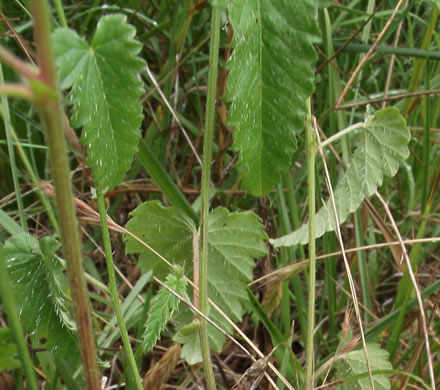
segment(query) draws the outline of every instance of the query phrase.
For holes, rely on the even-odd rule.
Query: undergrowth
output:
[[[439,333],[439,204],[440,156],[438,146],[440,101],[438,1],[220,0],[95,2],[13,0],[1,2],[0,81],[1,106],[0,265],[0,388],[9,389],[167,389],[315,389],[376,389],[435,388],[440,385]]]

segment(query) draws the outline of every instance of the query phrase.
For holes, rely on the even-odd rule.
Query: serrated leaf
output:
[[[313,44],[319,40],[319,31],[317,25],[317,9],[314,0],[293,1],[287,0],[266,1],[254,0],[237,0],[229,2],[229,18],[234,31],[234,38],[232,44],[234,50],[229,63],[228,90],[226,98],[231,104],[228,122],[234,129],[234,148],[240,151],[239,167],[242,177],[242,185],[253,195],[260,196],[269,192],[280,180],[280,172],[290,168],[292,155],[296,146],[295,134],[303,130],[306,111],[306,100],[314,91],[314,74],[312,66],[316,59],[316,55]]]
[[[255,264],[253,260],[266,254],[267,250],[263,241],[266,237],[263,227],[258,217],[253,212],[229,213],[225,208],[217,208],[211,212],[209,219],[208,252],[209,263],[208,268],[208,295],[233,321],[240,321],[244,312],[243,303],[248,300],[246,292],[247,283],[252,279],[252,271]],[[158,201],[143,203],[130,214],[134,217],[128,222],[126,228],[144,241],[173,263],[183,266],[188,277],[192,272],[192,240],[197,230],[194,222],[178,209],[162,207]],[[126,236],[126,253],[140,253],[140,265],[143,272],[150,270],[163,277],[167,268],[159,258],[131,237]],[[182,334],[174,340],[184,344],[182,355],[191,363],[199,362],[201,358],[197,331],[193,329],[189,334]],[[214,351],[220,351],[225,341],[223,334],[210,325],[208,325],[210,344]],[[193,315],[184,307],[175,320],[179,320],[182,328],[191,323]],[[215,310],[211,310],[209,317],[229,332],[231,327]]]
[[[155,296],[152,301],[147,320],[145,324],[145,331],[143,335],[143,347],[144,353],[149,352],[154,346],[159,339],[162,331],[174,312],[179,307],[179,299],[165,288],[161,287],[159,291]],[[180,295],[185,297],[187,295],[186,291],[187,283],[183,276],[183,271],[181,275],[169,274],[165,283],[168,287]]]
[[[397,172],[400,162],[404,161],[409,155],[408,144],[410,137],[410,133],[405,121],[396,108],[390,107],[379,111],[373,117],[368,117],[362,130],[361,139],[357,148],[353,155],[351,162],[345,174],[336,187],[334,191],[335,200],[339,223],[343,223],[351,213],[357,210],[363,200],[375,193],[378,187],[382,184],[384,175],[392,178]],[[315,217],[316,237],[321,237],[324,233],[335,230],[335,221],[332,203],[329,199],[323,208],[319,210]],[[309,238],[308,233],[308,223],[295,231],[278,239],[270,240],[275,247],[284,246],[290,246],[307,243]]]
[[[1,250],[1,255],[5,260],[17,303],[17,306],[24,330],[47,343],[43,346],[50,349],[73,362],[79,357],[79,351],[76,344],[76,339],[72,330],[76,327],[66,307],[66,303],[61,285],[66,284],[62,267],[56,259],[55,252],[60,246],[56,240],[50,237],[43,238],[40,241],[24,232],[9,239]]]
[[[102,17],[97,25],[96,32],[90,45],[77,35],[73,30],[66,28],[57,29],[54,34],[55,49],[57,65],[60,71],[61,87],[65,89],[72,88],[67,101],[73,105],[72,127],[83,127],[82,142],[88,146],[88,164],[92,167],[96,187],[105,192],[121,182],[133,159],[140,136],[139,128],[142,120],[142,107],[138,101],[143,91],[142,84],[137,75],[144,68],[144,63],[137,55],[141,49],[141,44],[133,38],[136,32],[133,26],[126,23],[126,16],[117,14]]]
[[[348,378],[352,376],[362,374],[368,371],[364,352],[362,349],[349,352],[340,359],[336,360],[335,364],[336,372],[334,380]],[[367,344],[367,348],[370,365],[372,371],[377,370],[390,369],[391,371],[393,367],[389,361],[389,355],[387,351],[382,349],[376,344]],[[354,382],[352,381],[338,385],[336,389],[345,390],[371,390],[370,380],[367,376],[366,378],[359,379]],[[373,376],[375,387],[378,390],[386,390],[390,389],[390,383],[388,375],[382,374]]]

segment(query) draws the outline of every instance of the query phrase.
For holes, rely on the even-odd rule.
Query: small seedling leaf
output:
[[[154,297],[152,301],[147,320],[145,324],[145,331],[143,335],[143,349],[145,353],[150,351],[159,339],[162,331],[174,312],[179,307],[179,299],[169,291],[162,286],[158,292]],[[187,294],[186,292],[187,282],[183,276],[183,271],[175,274],[169,274],[165,283],[168,287],[180,295],[185,297]]]

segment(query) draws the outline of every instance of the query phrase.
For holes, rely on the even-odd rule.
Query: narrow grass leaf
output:
[[[237,0],[229,2],[229,15],[234,34],[232,45],[234,49],[231,59],[228,64],[229,72],[226,98],[231,104],[228,122],[234,129],[234,148],[240,151],[239,167],[242,179],[242,186],[255,196],[261,196],[269,192],[275,184],[279,183],[281,171],[289,169],[296,144],[295,134],[303,131],[306,108],[306,99],[314,92],[314,76],[313,65],[316,59],[316,55],[313,44],[319,41],[319,30],[317,26],[317,8],[315,2],[311,0],[296,1],[284,0],[269,1],[253,0]]]
[[[365,198],[374,194],[383,181],[384,176],[393,177],[399,168],[399,164],[409,156],[408,143],[410,139],[410,133],[405,121],[396,108],[391,107],[376,112],[374,116],[368,116],[363,127],[360,141],[345,174],[335,188],[334,194],[339,223],[343,223],[351,213],[355,212]],[[321,237],[324,233],[335,230],[335,220],[331,200],[328,200],[324,207],[319,210],[315,217],[316,237]],[[301,244],[307,244],[309,239],[307,223],[295,231],[278,239],[270,240],[275,247],[284,246],[291,246]]]
[[[143,69],[144,63],[137,55],[141,49],[141,44],[133,38],[136,32],[134,27],[126,23],[126,16],[117,14],[102,17],[98,23],[95,34],[90,45],[80,37],[76,32],[67,28],[57,29],[54,34],[56,61],[60,71],[61,87],[65,89],[72,88],[67,102],[73,105],[72,127],[83,127],[82,142],[88,146],[88,164],[92,167],[96,186],[105,192],[121,182],[135,155],[140,135],[139,129],[142,119],[142,107],[138,101],[143,91],[142,83],[137,74]]]

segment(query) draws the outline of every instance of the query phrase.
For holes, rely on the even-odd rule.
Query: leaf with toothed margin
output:
[[[306,102],[313,92],[315,79],[313,66],[317,57],[313,46],[320,38],[317,20],[317,8],[314,0],[293,1],[289,0],[235,0],[229,2],[229,18],[235,34],[232,43],[233,53],[227,66],[229,70],[226,100],[231,102],[228,124],[234,127],[234,140],[233,147],[241,153],[238,165],[242,180],[242,186],[255,196],[266,195],[280,180],[280,174],[290,168],[293,154],[296,149],[296,135],[304,130],[304,120],[307,110]]]
[[[121,182],[135,155],[140,137],[139,129],[142,119],[142,107],[139,101],[143,91],[142,81],[138,77],[145,64],[137,55],[141,49],[141,44],[134,39],[136,31],[134,27],[126,23],[126,15],[115,14],[102,17],[98,23],[91,45],[79,37],[75,31],[67,28],[59,28],[54,33],[56,61],[59,70],[62,89],[71,89],[67,102],[73,106],[72,127],[83,127],[82,142],[88,146],[87,163],[92,167],[95,184],[102,192],[106,192]]]
[[[173,314],[173,313],[178,307],[180,302],[178,298],[162,286],[158,292],[154,297],[151,302],[147,320],[145,323],[145,328],[142,345],[144,354],[145,353],[149,352],[160,338],[161,333]],[[175,267],[175,272],[168,275],[166,279],[165,284],[172,290],[178,294],[188,299],[186,291],[187,286],[187,282],[183,275],[183,269],[180,267]]]
[[[374,194],[383,181],[383,176],[392,177],[396,174],[400,163],[409,156],[408,143],[410,139],[410,132],[404,119],[396,108],[390,107],[376,112],[375,115],[368,115],[363,127],[359,144],[344,175],[334,190],[334,195],[339,224],[345,222],[350,214],[356,211],[365,198]],[[315,216],[316,238],[320,237],[326,232],[335,230],[335,221],[332,202],[330,198]],[[275,247],[284,246],[291,246],[301,244],[307,244],[309,239],[308,224],[304,224],[297,230],[281,238],[269,240]]]
[[[363,350],[353,350],[345,354],[342,354],[341,358],[337,359],[334,364],[336,371],[334,376],[334,380],[341,380],[348,379],[353,376],[368,373],[368,368],[365,358],[365,354]],[[389,361],[389,353],[378,345],[370,342],[367,346],[369,361],[372,370],[382,370],[386,369],[391,370],[394,369]],[[364,377],[359,379],[343,382],[335,388],[339,390],[371,390],[370,377]],[[390,383],[389,374],[377,374],[373,376],[375,389],[380,390],[388,390],[391,388]]]
[[[261,220],[252,212],[230,213],[224,208],[213,209],[209,216],[208,239],[208,296],[234,321],[240,321],[244,313],[244,303],[248,301],[246,290],[248,282],[252,280],[252,272],[255,265],[254,259],[264,256],[268,252],[263,240],[267,239]],[[198,232],[194,222],[179,209],[163,207],[157,200],[139,205],[131,214],[132,218],[126,226],[127,230],[146,243],[172,263],[183,266],[188,277],[192,280],[193,248],[193,239],[198,240]],[[187,330],[193,319],[193,314],[185,306],[173,318],[180,323],[179,331],[175,338],[177,342],[184,344],[182,355],[191,365],[200,361],[201,357],[196,328],[190,326],[191,332]],[[139,263],[143,273],[152,270],[159,278],[164,278],[169,270],[159,258],[134,238],[126,235],[126,253],[140,253]],[[221,351],[226,337],[212,326],[208,325],[210,345],[213,351]],[[212,307],[208,316],[226,331],[232,332],[230,325]]]
[[[48,348],[71,363],[79,361],[79,351],[75,335],[76,325],[72,318],[64,295],[67,288],[67,281],[64,275],[64,269],[56,257],[56,251],[60,248],[60,244],[52,237],[44,237],[39,240],[26,233],[20,233],[9,239],[0,251],[1,260],[5,260],[16,301],[18,310],[24,331],[33,335],[43,348]]]

